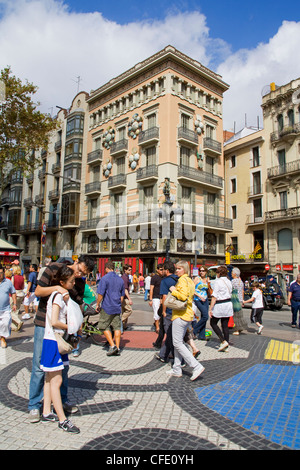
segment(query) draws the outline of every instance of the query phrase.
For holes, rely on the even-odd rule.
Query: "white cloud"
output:
[[[281,84],[299,76],[297,56],[300,32],[300,23],[284,22],[276,35],[266,44],[259,44],[254,50],[244,50],[231,55],[230,46],[223,39],[210,37],[205,16],[199,12],[182,13],[178,12],[169,13],[163,20],[133,22],[123,25],[107,20],[99,13],[71,13],[66,4],[57,0],[0,0],[0,12],[4,12],[0,18],[0,68],[10,65],[14,74],[23,80],[27,79],[39,87],[38,97],[45,112],[56,106],[68,107],[77,91],[76,77],[81,76],[81,89],[88,92],[102,85],[115,76],[170,44],[219,73],[230,86],[230,90],[226,92],[224,105],[225,127],[232,127],[234,121],[243,121],[245,112],[249,116],[248,124],[256,124],[256,115],[260,113],[261,88],[272,81]]]
[[[273,82],[277,85],[283,85],[300,76],[299,55],[300,33],[300,22],[292,22],[284,21],[277,33],[265,44],[261,43],[255,48],[251,50],[242,50],[230,56],[218,67],[217,72],[221,74],[226,82],[230,84],[230,89],[224,94],[224,127],[233,128],[234,122],[236,122],[236,131],[240,130],[243,126],[245,122],[245,113],[247,116],[247,125],[257,126],[257,115],[261,126],[263,123],[261,110],[262,90]]]

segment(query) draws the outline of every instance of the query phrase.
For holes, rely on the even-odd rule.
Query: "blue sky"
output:
[[[194,0],[170,1],[166,0],[134,1],[115,0],[111,2],[95,0],[66,0],[65,4],[69,5],[71,11],[78,12],[90,12],[99,11],[107,18],[122,24],[139,20],[145,20],[149,21],[163,18],[169,13],[173,13],[181,11],[199,11],[205,15],[211,36],[222,38],[232,46],[232,51],[236,51],[242,48],[252,48],[261,42],[265,42],[276,33],[283,20],[300,20],[300,7],[295,7],[295,2],[285,2],[281,0],[252,0],[248,1],[238,0],[216,0],[198,1]]]
[[[38,97],[43,111],[54,113],[57,105],[68,108],[77,92],[76,77],[80,77],[80,90],[88,92],[101,86],[111,79],[170,44],[182,52],[218,73],[230,87],[224,95],[223,115],[224,128],[240,130],[245,125],[245,114],[247,125],[257,126],[257,116],[262,125],[261,92],[273,81],[278,85],[283,85],[300,76],[299,48],[300,40],[300,12],[290,3],[277,0],[254,0],[247,2],[240,1],[152,0],[146,3],[141,0],[129,1],[75,0],[0,0],[0,69],[10,65],[14,74],[23,80],[27,79],[39,87]]]

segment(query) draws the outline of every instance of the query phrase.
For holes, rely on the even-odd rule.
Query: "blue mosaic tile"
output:
[[[225,381],[195,390],[201,403],[214,411],[240,425],[254,433],[275,443],[294,449],[300,449],[300,366],[284,366],[269,364],[259,364]]]

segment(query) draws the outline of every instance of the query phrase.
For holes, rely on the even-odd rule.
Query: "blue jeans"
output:
[[[42,407],[43,391],[44,383],[44,372],[40,368],[40,364],[44,334],[45,328],[39,326],[35,326],[34,335],[34,347],[32,363],[32,368],[30,384],[29,393],[29,401],[28,408],[29,410],[38,409],[40,410]],[[68,374],[69,366],[65,366],[62,372],[62,380],[61,391],[62,403],[65,403],[67,401],[68,379]]]
[[[145,301],[149,300],[148,299],[149,289],[145,289],[144,300]]]
[[[208,315],[209,305],[208,299],[204,300],[206,301],[201,301],[198,297],[198,299],[194,299],[194,302],[201,314],[201,317],[198,323],[194,326],[193,330],[195,335],[198,336],[198,339],[206,339],[205,335],[206,323],[208,319]]]
[[[297,319],[298,313],[300,309],[300,301],[292,300],[291,299],[291,303],[292,319],[292,325],[297,325]],[[300,317],[299,319],[299,326],[300,324]]]

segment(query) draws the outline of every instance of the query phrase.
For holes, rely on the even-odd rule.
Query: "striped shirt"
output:
[[[43,273],[38,281],[38,286],[43,287],[47,287],[59,285],[58,281],[56,276],[58,271],[64,264],[60,263],[52,263],[44,269]],[[78,304],[81,305],[83,302],[83,298],[85,286],[85,281],[81,278],[75,278],[75,284],[72,290],[69,290],[70,297]],[[44,297],[40,297],[38,308],[34,321],[34,324],[38,326],[45,327],[45,321],[47,305],[47,302],[50,296],[46,296]]]

